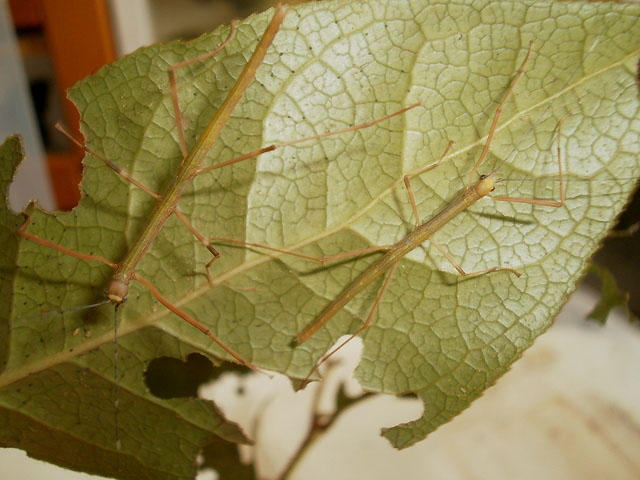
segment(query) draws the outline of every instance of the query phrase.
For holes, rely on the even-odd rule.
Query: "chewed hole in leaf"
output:
[[[223,366],[215,366],[210,359],[199,353],[192,353],[187,356],[186,361],[178,358],[163,356],[150,361],[144,373],[145,384],[151,393],[157,397],[164,399],[186,397],[198,397],[198,389],[204,384],[217,379],[221,374],[233,372],[247,373],[246,367],[226,362]]]

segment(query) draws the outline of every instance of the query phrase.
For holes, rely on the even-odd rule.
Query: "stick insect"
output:
[[[231,243],[260,248],[317,262],[324,263],[382,251],[387,252],[361,274],[336,297],[331,302],[314,321],[295,337],[293,341],[294,346],[303,344],[313,336],[360,292],[380,277],[386,274],[375,301],[364,323],[343,342],[320,360],[308,375],[307,380],[321,364],[370,326],[400,260],[413,250],[429,240],[462,277],[469,277],[503,271],[520,277],[521,273],[511,268],[497,266],[467,273],[445,249],[432,239],[433,234],[482,198],[487,196],[495,201],[526,203],[543,206],[558,208],[564,205],[563,173],[560,148],[561,130],[564,117],[557,125],[557,152],[559,191],[560,200],[547,200],[536,198],[522,198],[507,196],[488,196],[501,180],[496,178],[496,171],[476,178],[476,174],[487,157],[499,120],[504,105],[513,92],[519,80],[523,76],[534,49],[533,41],[527,51],[526,55],[494,113],[489,132],[481,154],[469,173],[466,184],[459,194],[429,220],[421,222],[410,179],[435,168],[448,156],[455,142],[451,141],[439,160],[404,176],[404,183],[415,220],[415,228],[407,237],[392,245],[372,247],[325,257],[314,257],[287,250],[275,248],[254,243],[241,242],[226,238],[214,238],[210,240],[225,243]]]
[[[17,234],[27,239],[63,253],[83,260],[98,261],[114,269],[114,274],[106,292],[107,298],[117,307],[126,301],[131,280],[135,280],[147,287],[155,298],[168,309],[202,332],[240,363],[252,369],[257,369],[254,365],[247,361],[223,342],[209,329],[201,323],[175,306],[159,292],[151,282],[136,273],[136,268],[169,217],[174,214],[212,254],[213,258],[207,265],[207,272],[210,282],[209,266],[219,257],[218,253],[178,209],[178,203],[185,190],[195,177],[205,172],[231,164],[259,154],[249,155],[204,169],[199,167],[215,142],[234,109],[253,79],[284,19],[288,8],[282,5],[278,5],[270,23],[237,81],[223,104],[200,137],[190,154],[187,149],[180,111],[176,95],[175,78],[175,70],[212,56],[219,52],[234,37],[236,24],[232,24],[230,33],[226,41],[214,51],[197,58],[177,64],[169,70],[174,109],[179,133],[180,145],[184,160],[174,182],[163,195],[158,194],[137,181],[110,161],[93,151],[88,152],[104,161],[113,171],[145,192],[158,201],[157,208],[147,224],[146,228],[121,262],[117,263],[102,257],[74,251],[27,232],[31,219],[29,215]]]

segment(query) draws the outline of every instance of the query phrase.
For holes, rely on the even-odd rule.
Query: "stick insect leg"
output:
[[[193,234],[200,242],[213,256],[213,257],[206,265],[205,269],[209,284],[212,288],[216,286],[215,282],[211,273],[210,268],[213,263],[220,258],[220,253],[213,247],[208,239],[196,229],[188,219],[176,208],[173,213]]]
[[[391,245],[377,246],[351,251],[329,256],[317,257],[306,255],[289,250],[277,248],[261,244],[241,241],[229,238],[217,237],[213,237],[209,239],[196,230],[186,217],[180,212],[177,209],[174,213],[204,246],[212,253],[213,257],[206,265],[206,271],[209,283],[212,288],[217,285],[210,271],[211,265],[220,258],[221,254],[214,248],[211,242],[232,244],[263,249],[292,256],[319,263],[323,263],[336,261],[380,251],[387,251],[392,247]]]
[[[116,270],[117,265],[109,260],[101,256],[85,254],[67,248],[42,238],[25,231],[28,226],[31,222],[31,214],[26,214],[27,218],[24,224],[17,229],[17,234],[22,237],[39,244],[52,249],[73,257],[84,260],[97,261],[105,264]]]
[[[524,73],[525,69],[533,50],[534,42],[531,42],[524,60],[513,79],[507,91],[504,95],[494,114],[491,126],[484,147],[480,156],[476,162],[469,175],[466,186],[469,187],[475,179],[478,168],[483,162],[488,154],[489,148],[496,130],[499,118],[504,105],[509,97],[512,93],[517,83]]]
[[[421,174],[438,166],[448,154],[455,142],[450,141],[445,151],[437,162],[426,166],[420,169],[410,173],[404,176],[404,182],[413,211],[415,219],[415,227],[419,226],[421,222],[418,211],[413,190],[410,183],[410,179]]]
[[[258,248],[293,256],[304,259],[320,263],[336,261],[379,251],[386,251],[392,246],[388,245],[371,247],[323,257],[315,257],[302,254],[289,250],[276,248],[261,244],[241,241],[229,238],[215,237],[208,239],[194,227],[186,217],[177,208],[174,213],[202,244],[208,250],[212,253],[213,257],[206,265],[206,272],[209,284],[213,288],[217,285],[211,273],[210,268],[214,262],[220,258],[221,254],[214,247],[211,242],[226,243]]]
[[[507,271],[512,273],[519,277],[521,276],[521,273],[514,269],[506,267],[500,267],[498,266],[487,269],[480,270],[471,272],[465,272],[460,265],[456,263],[449,253],[441,246],[431,239],[429,240],[435,248],[439,250],[442,255],[449,261],[458,272],[462,276],[475,276],[489,273],[499,271]]]
[[[171,94],[172,101],[178,134],[180,148],[184,159],[188,156],[184,130],[183,119],[179,104],[175,72],[181,68],[199,62],[203,61],[219,53],[235,36],[237,21],[233,20],[230,26],[230,32],[226,40],[212,51],[196,57],[192,59],[181,62],[171,66],[168,71]]]
[[[396,116],[400,115],[414,108],[422,105],[421,101],[387,115],[368,122],[356,125],[343,129],[303,138],[291,141],[271,145],[240,156],[211,166],[198,169],[195,173],[194,177],[201,174],[249,159],[254,158],[264,153],[270,152],[284,147],[294,145],[305,142],[315,140],[346,133],[370,127]]]
[[[495,201],[502,201],[518,203],[525,203],[544,206],[555,207],[562,207],[565,203],[565,194],[563,178],[563,173],[561,153],[561,143],[562,133],[561,135],[562,126],[567,117],[566,115],[559,122],[557,128],[557,157],[558,167],[559,191],[560,201],[532,198],[513,197],[505,196],[490,196],[488,197]]]
[[[133,177],[107,158],[84,145],[70,134],[62,125],[56,123],[55,128],[57,129],[71,141],[85,151],[99,159],[120,176],[154,198],[159,200],[160,195],[156,193],[135,179]]]
[[[303,383],[306,383],[314,372],[317,371],[320,366],[357,336],[369,327],[374,317],[387,290],[394,272],[397,267],[398,263],[395,263],[391,268],[389,272],[386,276],[383,284],[378,294],[375,302],[365,322],[353,333],[344,341],[320,360],[306,377]]]
[[[241,241],[229,238],[217,237],[213,237],[209,240],[216,243],[226,243],[263,249],[296,257],[320,263],[336,261],[352,257],[364,255],[370,253],[381,251],[386,251],[390,249],[392,245],[377,246],[351,251],[329,256],[319,257],[310,256],[302,254],[289,250],[277,248],[261,244]]]
[[[175,306],[158,291],[152,283],[136,274],[135,274],[133,278],[147,287],[154,297],[169,310],[177,315],[203,333],[221,347],[226,352],[239,362],[241,364],[255,371],[262,372],[259,368],[247,361],[218,338],[212,331],[192,317]]]

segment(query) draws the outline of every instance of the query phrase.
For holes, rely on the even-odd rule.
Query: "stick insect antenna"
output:
[[[121,448],[121,444],[119,424],[119,405],[120,397],[118,360],[118,309],[122,303],[117,303],[114,308],[113,347],[114,351],[113,360],[113,366],[114,384],[113,388],[114,406],[114,435],[116,442],[116,451],[120,452]]]

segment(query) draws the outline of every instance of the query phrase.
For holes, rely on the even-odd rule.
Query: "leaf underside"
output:
[[[467,272],[499,265],[519,270],[520,279],[505,271],[462,280],[437,250],[427,244],[402,259],[371,327],[363,333],[364,349],[356,376],[366,391],[416,395],[425,403],[423,417],[382,432],[398,448],[410,446],[456,415],[493,384],[552,321],[633,190],[640,170],[638,100],[634,74],[640,49],[640,5],[504,1],[380,2],[326,2],[297,6],[290,11],[255,79],[207,159],[209,165],[268,145],[360,124],[421,100],[424,105],[371,128],[286,148],[198,177],[181,200],[180,209],[206,237],[226,237],[322,256],[399,241],[414,224],[402,176],[438,159],[451,139],[456,152],[437,168],[412,181],[422,221],[429,218],[461,189],[484,144],[494,112],[533,39],[536,43],[530,64],[505,106],[488,158],[479,173],[499,173],[498,195],[557,198],[557,124],[567,114],[560,141],[567,183],[566,206],[557,208],[481,200],[433,236]],[[195,351],[226,359],[222,349],[155,302],[144,286],[133,283],[128,302],[119,311],[120,452],[115,449],[113,378],[113,306],[76,313],[40,315],[41,311],[70,308],[99,301],[113,271],[105,265],[75,259],[14,235],[25,218],[2,204],[3,245],[0,341],[0,443],[68,467],[123,478],[192,478],[196,453],[218,440],[245,441],[244,434],[209,402],[193,398],[162,400],[148,392],[143,379],[147,363],[160,356],[184,358]],[[203,272],[211,254],[172,216],[137,270],[178,306],[211,328],[224,342],[255,365],[303,379],[326,350],[365,320],[382,283],[367,287],[309,341],[293,349],[291,340],[378,256],[374,254],[326,266],[230,245],[215,245],[222,254],[213,271],[219,285],[211,289]],[[226,38],[228,26],[194,40],[143,48],[80,82],[68,93],[81,111],[86,144],[159,193],[174,179],[181,160],[167,74],[168,66],[211,50]],[[82,202],[74,211],[52,215],[34,207],[30,232],[71,249],[120,261],[129,250],[154,209],[154,201],[89,155],[85,159]],[[192,146],[234,83],[269,20],[268,11],[240,23],[235,37],[217,57],[178,70],[178,88],[188,146]],[[4,193],[21,156],[18,139],[7,140],[0,153]]]

